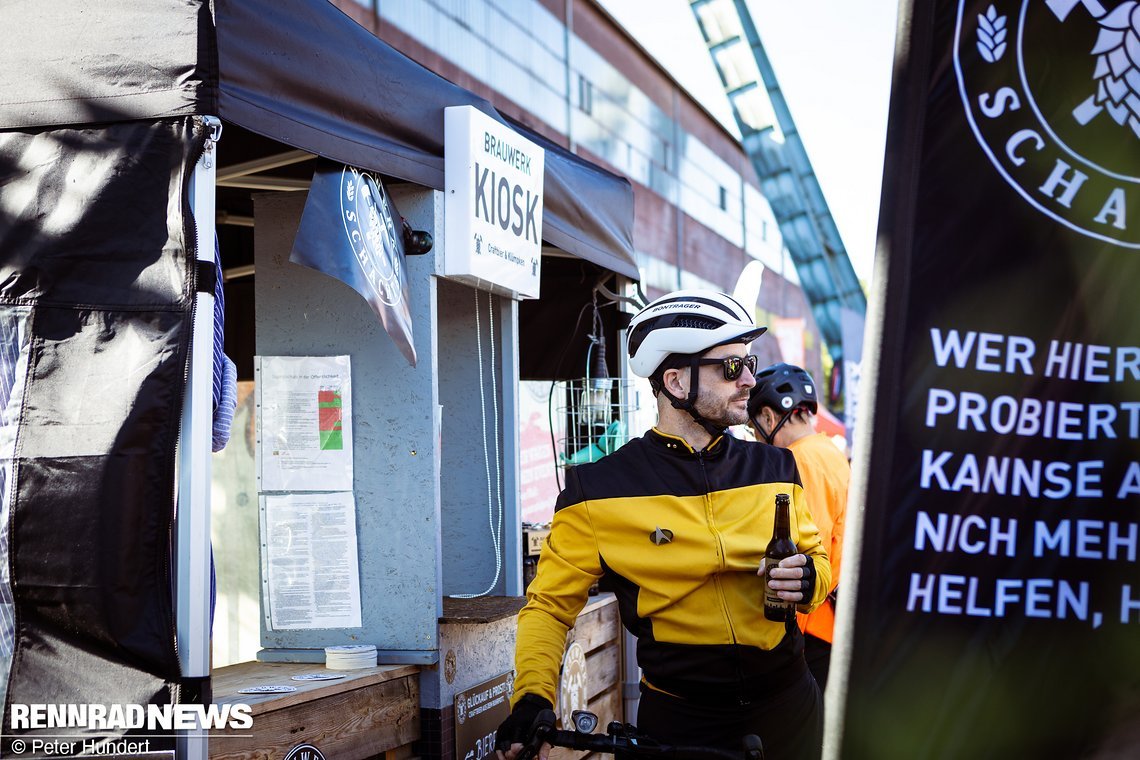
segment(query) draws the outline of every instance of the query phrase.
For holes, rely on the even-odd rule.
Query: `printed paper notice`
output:
[[[343,628],[361,627],[361,605],[354,498],[352,493],[263,495],[263,534],[266,540],[264,593],[269,614],[269,628],[273,630]]]
[[[348,356],[314,357],[264,357],[257,357],[257,380],[259,415],[259,491],[351,491],[353,487],[350,360]]]

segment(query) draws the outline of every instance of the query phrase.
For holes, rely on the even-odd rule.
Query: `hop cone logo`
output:
[[[1093,239],[1140,250],[1140,225],[1134,217],[1140,182],[1140,112],[1140,0],[958,0],[954,65],[962,102],[972,132],[1000,176],[1033,207],[1061,225]]]
[[[1140,1],[1128,0],[1099,19],[1100,29],[1092,54],[1097,56],[1094,74],[1097,87],[1095,95],[1078,107],[1074,114],[1080,123],[1085,124],[1104,109],[1118,125],[1128,125],[1136,136],[1140,138]]]

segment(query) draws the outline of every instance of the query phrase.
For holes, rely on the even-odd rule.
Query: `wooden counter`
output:
[[[526,597],[485,596],[487,597],[463,598],[443,597],[443,614],[438,621],[441,625],[452,624],[482,624],[491,623],[509,617],[516,617],[526,602]]]
[[[307,743],[317,747],[326,757],[338,760],[364,760],[371,757],[398,760],[411,756],[411,744],[420,737],[419,666],[393,665],[346,671],[328,671],[321,665],[308,664],[247,662],[215,670],[212,675],[213,703],[219,705],[241,703],[252,706],[253,729],[210,732],[209,760],[265,760],[283,758],[292,746]],[[298,687],[295,692],[276,694],[238,694],[239,689],[262,685],[286,685]],[[327,681],[292,681],[291,676],[316,672],[344,674],[344,678]]]

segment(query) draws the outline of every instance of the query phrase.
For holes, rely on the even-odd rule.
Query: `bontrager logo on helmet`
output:
[[[653,301],[632,318],[629,328],[629,344],[630,366],[633,373],[642,377],[650,377],[671,354],[693,355],[700,354],[716,346],[732,343],[748,343],[766,331],[767,327],[759,327],[754,323],[750,311],[730,296],[716,291],[693,289],[673,292]]]

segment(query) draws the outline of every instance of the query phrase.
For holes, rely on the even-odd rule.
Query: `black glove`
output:
[[[553,706],[548,700],[540,696],[528,693],[523,695],[515,705],[511,713],[497,729],[495,745],[496,749],[504,751],[508,750],[513,743],[525,744],[529,738],[529,733],[539,713],[544,710],[552,710]]]
[[[817,574],[814,562],[811,556],[807,556],[807,564],[803,566],[803,576],[801,580],[801,586],[800,590],[802,594],[801,601],[797,604],[806,605],[810,604],[814,591],[817,579]]]

